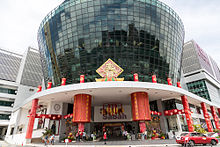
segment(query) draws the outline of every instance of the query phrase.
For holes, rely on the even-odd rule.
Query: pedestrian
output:
[[[105,145],[106,143],[107,137],[107,133],[105,131],[103,136],[104,142]]]
[[[82,140],[85,141],[86,141],[86,133],[87,132],[83,131],[83,135]]]
[[[45,145],[46,147],[48,140],[48,135],[45,135],[43,138]]]
[[[50,136],[50,144],[53,145],[54,145],[55,139],[55,135],[54,134]]]

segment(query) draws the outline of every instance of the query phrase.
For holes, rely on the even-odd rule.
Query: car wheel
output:
[[[216,140],[211,140],[211,144],[214,145],[218,144],[217,143]]]
[[[194,146],[195,145],[194,141],[190,140],[189,143],[190,146]]]
[[[203,146],[206,146],[206,144],[203,144]]]

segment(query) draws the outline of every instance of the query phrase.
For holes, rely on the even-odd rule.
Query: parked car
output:
[[[209,133],[205,134],[206,136],[213,137],[218,137],[220,135],[218,133],[212,132],[207,132]]]
[[[214,137],[210,137],[205,135],[201,133],[193,132],[186,132],[188,133],[183,133],[179,135],[181,136],[176,137],[176,141],[179,145],[180,144],[184,145],[186,143],[190,144],[192,146],[196,144],[201,144],[205,145],[208,144],[217,145],[218,143],[218,139]]]

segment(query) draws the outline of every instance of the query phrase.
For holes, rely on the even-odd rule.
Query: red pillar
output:
[[[73,114],[73,118],[72,121],[78,123],[78,131],[80,131],[84,130],[84,123],[92,121],[91,120],[91,95],[85,94],[78,94],[74,96]]]
[[[134,81],[137,82],[139,81],[138,76],[138,74],[136,72],[134,75],[133,73]]]
[[[168,85],[172,85],[172,81],[171,78],[167,78]]]
[[[152,75],[152,81],[153,83],[157,83],[156,76],[157,75]]]
[[[85,81],[85,75],[80,75],[80,83],[84,83]]]
[[[66,84],[66,78],[62,78],[61,86],[65,86]]]
[[[31,139],[32,137],[34,123],[36,114],[36,110],[38,105],[38,99],[34,99],[33,101],[32,99],[32,105],[30,114],[29,119],[28,125],[26,133],[26,139]]]
[[[132,111],[133,122],[134,121],[140,121],[139,124],[141,133],[142,133],[146,130],[146,126],[144,121],[149,120],[151,120],[150,106],[149,103],[148,93],[144,92],[136,92],[131,94]]]
[[[216,128],[216,129],[220,129],[219,124],[219,119],[217,113],[216,115],[216,111],[214,107],[215,106],[210,106],[211,112],[214,119],[215,124]]]
[[[181,96],[182,103],[184,108],[185,114],[185,115],[187,122],[189,132],[194,132],[194,130],[192,118],[189,106],[188,101],[186,96],[184,95],[185,96]]]
[[[204,102],[202,102],[201,105],[203,112],[204,117],[207,125],[208,131],[209,132],[213,132],[213,130],[211,122],[210,117],[207,110],[206,106]]]
[[[220,108],[216,109],[218,110],[218,113],[220,117]]]

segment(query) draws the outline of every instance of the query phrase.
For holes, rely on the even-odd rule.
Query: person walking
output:
[[[105,131],[103,136],[104,142],[105,145],[106,143],[107,137],[107,133]]]

